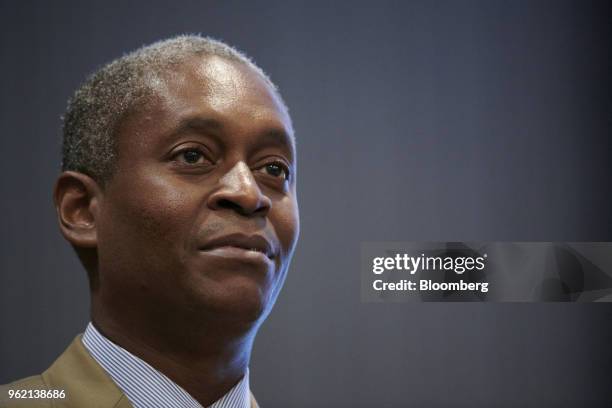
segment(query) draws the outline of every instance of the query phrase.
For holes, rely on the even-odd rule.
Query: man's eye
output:
[[[274,177],[281,178],[284,180],[289,180],[289,171],[285,165],[280,163],[275,162],[271,163],[265,165],[262,169],[269,175]]]
[[[177,156],[178,159],[188,164],[195,164],[202,163],[205,159],[205,158],[202,152],[196,149],[188,149],[190,150],[185,150],[179,153]]]

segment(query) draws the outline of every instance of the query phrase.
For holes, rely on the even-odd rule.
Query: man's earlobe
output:
[[[64,237],[73,245],[77,247],[92,248],[97,246],[97,230],[98,206],[101,195],[101,190],[96,181],[84,173],[67,171],[61,174],[55,184],[53,196],[60,229]]]

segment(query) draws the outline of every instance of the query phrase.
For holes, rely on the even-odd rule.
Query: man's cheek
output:
[[[297,202],[294,195],[283,200],[281,225],[283,225],[284,231],[288,241],[290,241],[290,246],[292,250],[295,245],[299,236],[300,228],[299,210]]]
[[[275,227],[282,247],[282,251],[285,256],[290,256],[294,249],[299,235],[299,219],[294,211],[287,211],[278,216]],[[283,261],[287,262],[288,258]]]
[[[170,242],[176,242],[177,236],[183,226],[189,224],[189,211],[188,206],[190,199],[189,195],[171,188],[165,183],[149,183],[133,188],[121,208],[121,217],[125,223],[137,230],[142,239],[163,240]]]

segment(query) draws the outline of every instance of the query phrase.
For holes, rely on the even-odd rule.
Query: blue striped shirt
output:
[[[166,408],[170,407],[191,408],[203,408],[201,404],[182,388],[160,372],[147,363],[111,341],[99,332],[90,322],[82,338],[82,343],[92,356],[103,368],[125,394],[134,408]],[[212,404],[209,408],[250,408],[249,374],[248,369],[240,382],[221,398]]]

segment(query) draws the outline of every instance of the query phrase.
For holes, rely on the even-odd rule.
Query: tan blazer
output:
[[[22,379],[9,384],[0,386],[0,407],[5,408],[21,407],[36,408],[133,408],[126,396],[117,386],[99,364],[92,357],[82,344],[81,339],[82,335],[78,335],[60,357],[42,374]],[[9,399],[8,390],[56,390],[65,392],[65,398],[45,399]],[[251,408],[258,408],[257,403],[251,393]]]

